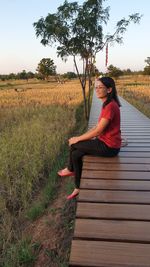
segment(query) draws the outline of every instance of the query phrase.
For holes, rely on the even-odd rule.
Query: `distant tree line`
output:
[[[34,73],[30,71],[28,72],[27,73],[24,69],[22,72],[15,74],[16,73],[4,74],[0,74],[0,80],[4,81],[7,80],[24,80],[33,79],[33,78],[41,80],[45,80],[44,76],[38,73]],[[53,77],[55,76],[57,82],[57,77],[67,79],[72,79],[77,78],[77,77],[76,73],[72,72],[66,72],[66,73],[59,75],[61,74],[49,75],[47,77],[47,81],[49,77],[53,76]]]
[[[5,74],[0,74],[0,78],[2,81],[14,79],[19,80],[17,79],[29,80],[27,79],[37,78],[35,73],[31,72],[32,71],[26,72],[24,69],[23,71],[16,74],[15,73]]]
[[[138,75],[137,74],[141,75],[139,74],[144,75],[150,75],[150,57],[146,57],[148,58],[144,61],[148,64],[144,67],[144,70],[134,71],[130,71],[132,70],[128,68],[126,69],[121,70],[121,69],[113,65],[109,65],[107,69],[108,69],[107,74],[112,77],[117,78],[120,76],[127,75],[136,75],[134,74]]]
[[[144,71],[140,70],[141,71],[131,71],[131,69],[129,68],[121,70],[121,69],[112,65],[109,65],[107,69],[108,69],[107,73],[109,77],[110,76],[116,78],[121,77],[119,76],[130,75],[141,74],[145,74]]]
[[[141,75],[139,74],[144,75],[150,75],[150,57],[146,57],[148,58],[144,61],[148,64],[144,67],[144,70],[135,71],[131,71],[129,68],[122,70],[121,69],[116,67],[112,65],[108,66],[108,73],[106,73],[110,76],[115,77],[113,78],[118,78],[119,76],[128,75],[133,75],[137,74]]]
[[[47,79],[51,76],[56,76],[56,81],[58,76],[59,78],[60,76],[65,79],[73,79],[78,77],[76,73],[70,71],[65,73],[61,75],[56,73],[56,67],[54,64],[53,60],[46,58],[48,59],[43,58],[39,63],[37,69],[36,68],[37,72],[36,73],[30,72],[32,71],[26,72],[24,69],[23,71],[16,74],[15,73],[5,74],[0,74],[0,80],[4,81],[7,80],[17,79],[26,80],[34,78],[38,79],[49,80]],[[129,68],[121,70],[121,69],[113,65],[109,65],[107,69],[108,69],[107,74],[108,75],[112,77],[117,78],[120,76],[127,75],[141,74],[146,75],[150,75],[150,57],[146,57],[148,58],[144,61],[148,64],[144,67],[144,70],[136,71],[131,71],[131,69]],[[102,71],[101,73],[95,66],[94,72],[93,70],[92,76],[96,76],[103,75]],[[81,79],[83,75],[84,74],[80,74]]]
[[[0,78],[2,81],[15,79],[18,80],[18,79],[22,80],[26,80],[34,78],[43,80],[47,80],[52,76],[56,78],[56,81],[60,79],[60,77],[70,79],[76,78],[78,76],[73,72],[68,72],[61,75],[56,73],[56,66],[54,65],[54,61],[50,58],[43,58],[38,64],[36,71],[37,71],[36,73],[30,72],[32,71],[27,72],[24,69],[23,71],[16,74],[15,73],[5,74],[0,74]]]

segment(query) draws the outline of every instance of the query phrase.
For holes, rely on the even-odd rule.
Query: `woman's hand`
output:
[[[101,135],[101,134],[105,129],[108,125],[110,121],[108,119],[102,118],[101,119],[99,123],[98,121],[98,124],[89,131],[79,136],[70,138],[69,141],[69,146],[70,146],[77,143],[81,141],[90,140],[100,135]]]
[[[71,146],[71,145],[76,143],[80,141],[79,138],[80,137],[73,137],[69,139],[69,146]]]

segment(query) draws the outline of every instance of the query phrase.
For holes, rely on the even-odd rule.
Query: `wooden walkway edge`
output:
[[[150,119],[148,118],[127,102],[124,99],[120,98],[122,106],[121,109],[121,127],[122,135],[128,139],[128,146],[122,148],[118,156],[113,158],[109,158],[89,156],[84,156],[84,161],[80,189],[80,194],[77,201],[77,206],[74,236],[72,242],[69,266],[73,267],[77,266],[92,267],[150,267]],[[89,129],[96,124],[100,110],[101,104],[94,94],[93,98],[89,124]]]

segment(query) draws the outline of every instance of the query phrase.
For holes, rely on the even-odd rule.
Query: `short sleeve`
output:
[[[114,116],[115,111],[114,113],[114,108],[111,102],[110,104],[106,105],[103,109],[103,111],[101,115],[101,118],[104,118],[110,120],[111,122]]]

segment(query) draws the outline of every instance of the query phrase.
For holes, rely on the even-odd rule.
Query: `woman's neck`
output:
[[[107,97],[103,97],[102,99],[101,97],[101,101],[104,103],[107,99]]]

